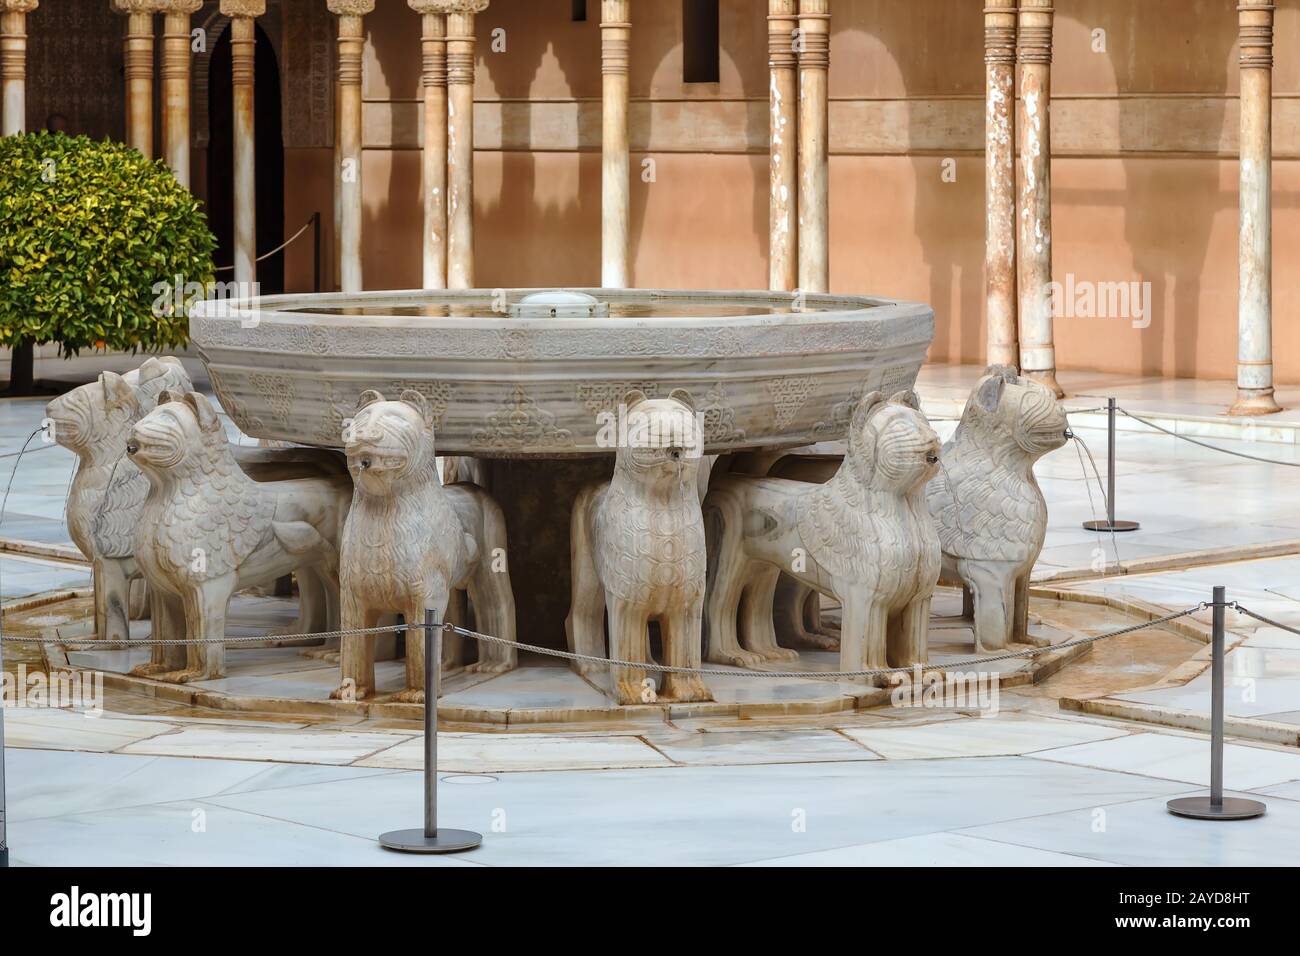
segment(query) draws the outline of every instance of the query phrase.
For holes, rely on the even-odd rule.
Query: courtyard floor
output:
[[[846,865],[1293,865],[1300,826],[1300,636],[1230,613],[1227,785],[1267,800],[1269,813],[1258,820],[1218,825],[1178,819],[1164,811],[1170,797],[1204,792],[1209,772],[1208,740],[1195,730],[1209,708],[1203,612],[1186,632],[1150,629],[1095,645],[1093,652],[1038,683],[1002,689],[995,712],[894,706],[813,716],[659,718],[611,725],[557,724],[489,732],[453,726],[439,737],[442,822],[485,833],[483,848],[452,859],[389,855],[374,843],[379,833],[420,823],[422,746],[419,723],[393,717],[231,713],[108,689],[100,717],[43,708],[6,710],[9,840],[15,864],[400,865],[715,864]],[[1113,538],[1083,531],[1080,522],[1102,514],[1101,491],[1072,444],[1043,459],[1036,472],[1049,502],[1051,526],[1035,579],[1064,603],[1041,596],[1035,608],[1058,609],[1076,633],[1099,633],[1207,600],[1213,584],[1227,585],[1229,599],[1293,626],[1300,624],[1300,504],[1293,467],[1234,457],[1130,424],[1118,436],[1118,517],[1141,521],[1141,531]],[[61,514],[74,458],[37,440],[19,466],[0,531],[0,595],[5,601],[90,583],[85,566],[58,559],[70,544]],[[1219,419],[1211,388],[1158,382],[1126,386],[1120,403],[1177,431],[1231,450],[1291,463],[1300,457],[1284,426],[1270,432]],[[919,383],[926,409],[936,419],[955,417],[977,369],[927,369]],[[40,423],[44,401],[0,401],[0,454],[15,450]],[[1104,377],[1065,374],[1070,408],[1094,408],[1120,386]],[[1105,434],[1095,413],[1072,419],[1105,476]],[[3,458],[0,482],[7,483],[16,458]],[[935,421],[945,437],[954,423]]]

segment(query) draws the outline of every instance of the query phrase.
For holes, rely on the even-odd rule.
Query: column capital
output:
[[[769,68],[774,69],[794,69],[797,65],[797,59],[794,47],[793,33],[796,28],[798,19],[798,0],[769,0],[768,24],[769,44]]]
[[[158,0],[110,0],[110,6],[113,11],[122,15],[145,14],[152,14],[157,12],[159,4]]]
[[[350,16],[361,17],[373,12],[375,7],[375,0],[327,0],[327,7],[329,12],[337,16]]]
[[[1054,11],[1053,0],[1021,0],[1019,10],[1018,32],[1017,45],[1019,62],[1024,63],[1052,64],[1052,51]]]
[[[415,13],[424,14],[482,13],[489,7],[489,0],[408,0],[408,4]]]
[[[1017,34],[1017,0],[985,0],[984,12],[985,22],[985,60],[987,64],[1014,64],[1016,60]]]
[[[38,7],[38,0],[0,0],[0,13],[20,13],[25,14],[33,12]]]
[[[220,14],[232,18],[245,18],[250,19],[262,16],[266,11],[266,0],[220,0]]]
[[[1239,68],[1244,69],[1261,69],[1268,70],[1273,67],[1273,29],[1275,5],[1269,0],[1241,0],[1238,5],[1239,23]]]
[[[156,0],[158,12],[166,14],[177,14],[194,15],[203,5],[203,0]]]

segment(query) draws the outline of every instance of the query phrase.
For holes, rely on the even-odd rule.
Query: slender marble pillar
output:
[[[986,109],[985,125],[986,193],[986,235],[985,268],[987,341],[986,363],[1018,367],[1020,363],[1016,301],[1016,180],[1014,147],[1015,85],[1017,0],[986,0],[985,15]]]
[[[828,127],[829,0],[799,0],[799,35],[797,44],[799,71],[799,153],[798,240],[799,256],[798,285],[804,292],[825,293],[829,287],[828,209],[829,163]]]
[[[798,164],[798,63],[794,45],[794,34],[798,21],[798,0],[769,0],[768,28],[770,83],[769,95],[770,107],[769,288],[774,291],[793,291],[798,283],[798,229],[797,218]]]
[[[630,159],[628,133],[629,76],[631,0],[601,0],[602,122],[602,286],[613,288],[626,288],[629,280]]]
[[[114,10],[127,16],[127,30],[124,41],[124,68],[126,103],[126,143],[148,157],[153,157],[153,57],[154,45],[153,16],[158,8],[158,0],[112,0]]]
[[[446,4],[441,0],[408,0],[409,6],[422,17],[422,80],[423,102],[422,143],[422,181],[424,224],[422,251],[423,267],[423,288],[428,289],[445,289],[447,282],[447,216],[446,212],[448,117],[447,113]]]
[[[1020,366],[1023,374],[1051,388],[1059,397],[1064,393],[1057,382],[1050,286],[1052,279],[1052,237],[1050,171],[1050,82],[1053,18],[1052,0],[1020,0],[1018,27],[1018,48],[1021,122],[1019,231],[1017,246],[1020,323]]]
[[[447,247],[448,251],[447,284],[450,289],[472,288],[474,284],[474,173],[473,169],[475,48],[475,16],[488,8],[488,0],[449,0],[447,19],[448,125]]]
[[[363,289],[361,248],[362,238],[362,56],[365,35],[363,17],[374,10],[374,0],[327,0],[328,9],[338,17],[338,49],[337,64],[339,168],[335,172],[339,178],[340,220],[336,225],[341,240],[341,291],[358,292]]]
[[[256,191],[254,92],[255,68],[255,17],[265,14],[265,0],[220,0],[221,13],[231,18],[229,27],[231,40],[232,70],[234,177],[234,274],[236,282],[251,283],[256,281]]]
[[[1239,4],[1240,135],[1239,172],[1239,326],[1237,398],[1229,413],[1235,415],[1264,415],[1281,410],[1274,397],[1271,332],[1272,320],[1271,164],[1272,160],[1271,127],[1274,5],[1266,0],[1243,0]]]
[[[37,8],[39,0],[0,0],[0,98],[3,104],[0,122],[0,135],[11,135],[23,132],[25,128],[26,96],[25,91],[26,69],[26,15]]]
[[[202,7],[203,0],[160,0],[160,9],[164,15],[164,32],[161,73],[162,81],[162,140],[164,157],[179,183],[189,188],[190,182],[190,110],[191,54],[190,17]]]

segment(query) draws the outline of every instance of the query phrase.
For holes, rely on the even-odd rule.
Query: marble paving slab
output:
[[[438,765],[441,772],[483,773],[546,770],[598,770],[616,768],[669,766],[669,759],[641,740],[630,736],[578,736],[465,734],[447,733],[438,736]],[[423,736],[399,743],[358,761],[357,766],[402,769],[420,769],[424,767]]]
[[[1153,867],[1180,866],[1295,866],[1296,847],[1300,845],[1300,802],[1272,800],[1264,817],[1221,824],[1181,818],[1168,813],[1164,797],[1034,816],[961,830],[962,835],[991,839],[1050,852],[1074,854],[1123,865]],[[1198,795],[1198,790],[1179,795]]]
[[[672,761],[687,765],[743,765],[864,760],[877,760],[879,756],[833,730],[709,731],[701,732],[667,728],[644,732],[642,738]]]
[[[744,866],[813,867],[855,867],[878,866],[901,867],[974,866],[1059,867],[1100,867],[1116,865],[1080,856],[1034,849],[956,833],[934,833],[759,861]]]
[[[82,712],[51,708],[5,708],[5,746],[9,748],[24,748],[48,750],[72,750],[108,752],[150,737],[175,730],[178,724],[163,722],[145,722],[106,716],[94,717]]]
[[[474,861],[497,865],[714,865],[757,861],[1012,819],[1176,793],[1186,788],[1175,783],[1018,758],[990,758],[975,765],[962,761],[865,761],[784,765],[505,774],[474,779],[477,786],[440,786],[440,820],[485,833],[485,845],[473,854]],[[370,778],[210,798],[221,806],[364,837],[389,828],[412,826],[421,804],[420,774],[407,772]]]
[[[467,856],[420,857],[383,850],[376,841],[377,834],[358,836],[276,820],[201,801],[124,808],[29,822],[12,830],[10,845],[17,864],[72,867],[103,866],[186,866],[201,862],[204,867],[411,866],[471,867],[477,864]]]
[[[1107,740],[1040,752],[1034,755],[1035,759],[1117,771],[1205,786],[1209,785],[1210,763],[1210,746],[1207,738],[1150,733],[1139,733]],[[1224,746],[1224,786],[1240,789],[1251,789],[1300,779],[1300,752],[1276,750],[1230,743]]]
[[[187,727],[119,748],[121,753],[165,756],[218,758],[228,760],[267,761],[340,765],[351,764],[394,745],[395,736],[387,734],[364,734],[338,730],[318,731],[272,731],[213,725]]]
[[[909,760],[951,757],[984,757],[1023,754],[1060,747],[1065,743],[1102,740],[1126,735],[1126,730],[1090,723],[1006,715],[995,717],[970,717],[959,720],[911,727],[847,728],[842,732],[889,760]]]

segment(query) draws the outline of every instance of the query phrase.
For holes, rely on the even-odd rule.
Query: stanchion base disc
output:
[[[1209,795],[1174,799],[1167,802],[1167,807],[1170,812],[1176,815],[1189,818],[1207,820],[1228,820],[1249,819],[1263,815],[1266,811],[1266,805],[1261,802],[1244,798],[1224,797],[1220,806],[1214,806]]]
[[[389,850],[414,853],[433,854],[458,852],[476,848],[482,844],[482,835],[473,831],[439,828],[435,836],[427,837],[422,828],[386,832],[379,837],[380,845]]]
[[[1117,520],[1112,526],[1107,520],[1091,520],[1083,523],[1083,528],[1090,531],[1101,532],[1128,532],[1137,530],[1141,527],[1138,522],[1123,520]]]

